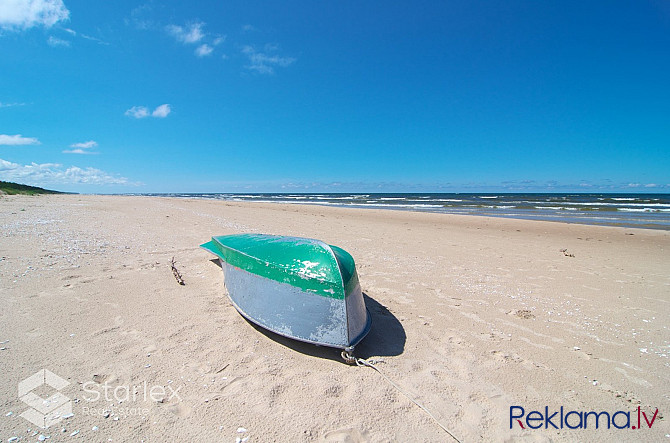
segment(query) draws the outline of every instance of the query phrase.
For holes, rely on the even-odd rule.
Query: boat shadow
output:
[[[367,295],[363,293],[364,300],[371,317],[371,329],[367,336],[356,346],[354,356],[362,358],[395,356],[403,354],[406,340],[406,335],[403,327],[399,320],[386,307]],[[342,362],[341,350],[303,342],[283,336],[265,329],[245,318],[247,322],[259,332],[274,341],[299,353],[313,357],[334,360]]]
[[[401,323],[389,309],[372,298],[365,293],[363,293],[366,306],[370,313],[372,322],[371,329],[363,341],[356,346],[355,355],[362,358],[394,356],[401,355],[404,351],[406,339],[406,333]]]

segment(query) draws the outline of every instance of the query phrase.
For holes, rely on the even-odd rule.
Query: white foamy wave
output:
[[[670,212],[670,208],[661,209],[655,208],[620,208],[617,210],[624,212]]]
[[[670,204],[656,203],[626,203],[625,206],[635,206],[654,207],[665,207],[670,208]]]
[[[443,208],[443,205],[427,204],[409,204],[387,203],[362,203],[353,202],[349,203],[345,203],[340,205],[370,207],[395,208]]]
[[[589,206],[609,206],[613,207],[628,206],[640,206],[644,207],[653,206],[662,207],[666,207],[670,208],[670,204],[658,203],[616,203],[594,202],[571,202],[570,205]]]

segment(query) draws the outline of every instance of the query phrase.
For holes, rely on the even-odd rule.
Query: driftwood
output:
[[[181,275],[177,269],[176,267],[176,263],[174,259],[174,257],[173,256],[170,263],[173,274],[179,285],[185,285],[185,283]]]

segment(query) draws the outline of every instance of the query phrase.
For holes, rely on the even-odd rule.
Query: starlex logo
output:
[[[566,412],[562,405],[559,410],[551,410],[546,405],[544,409],[544,413],[536,410],[527,414],[523,406],[511,406],[509,426],[512,430],[516,423],[522,429],[565,429],[592,429],[609,428],[640,430],[645,425],[651,429],[658,415],[658,407],[650,417],[639,407],[633,411],[617,411],[611,414],[606,411],[581,411],[571,410]]]
[[[40,428],[45,429],[72,414],[72,404],[69,398],[61,393],[57,392],[47,398],[43,398],[31,391],[33,391],[43,385],[47,385],[59,392],[71,383],[66,380],[46,369],[42,369],[31,376],[25,379],[18,384],[18,398],[31,407],[20,415],[20,416],[29,421]]]

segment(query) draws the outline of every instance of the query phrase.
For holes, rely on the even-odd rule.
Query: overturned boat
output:
[[[219,257],[224,274],[229,297],[236,309],[246,318],[264,328],[281,335],[305,342],[337,348],[344,350],[343,356],[351,356],[353,349],[368,333],[371,325],[370,315],[366,309],[353,258],[344,250],[315,239],[257,234],[215,236],[200,246]]]

